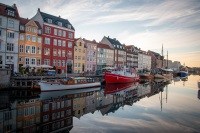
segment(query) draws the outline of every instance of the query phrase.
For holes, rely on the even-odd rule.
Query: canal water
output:
[[[117,85],[107,85],[95,88],[74,90],[72,91],[65,91],[45,92],[25,90],[20,90],[0,91],[0,133],[9,132],[48,132],[95,133],[144,133],[148,132],[167,133],[177,132],[186,133],[200,133],[200,91],[198,87],[197,82],[200,78],[198,75],[190,75],[188,78],[184,79],[177,77],[173,80],[169,82],[156,81],[152,82]]]

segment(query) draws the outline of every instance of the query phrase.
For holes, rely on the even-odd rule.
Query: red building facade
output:
[[[41,64],[49,65],[51,66],[55,66],[56,68],[57,73],[65,73],[66,71],[66,56],[68,57],[67,64],[67,73],[71,73],[73,72],[73,68],[74,60],[73,62],[74,56],[74,45],[73,45],[75,30],[71,23],[66,19],[61,18],[60,16],[58,17],[42,12],[41,12],[39,8],[37,14],[31,19],[38,21],[42,27],[43,31],[42,36],[43,34],[42,60]]]

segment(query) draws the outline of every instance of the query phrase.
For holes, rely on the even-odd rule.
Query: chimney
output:
[[[59,19],[61,17],[59,14]]]
[[[13,7],[16,8],[16,4],[14,2]]]
[[[109,39],[109,36],[108,37]]]
[[[40,8],[38,8],[39,13],[40,12]]]

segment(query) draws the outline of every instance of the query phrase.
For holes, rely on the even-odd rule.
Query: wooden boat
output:
[[[160,79],[171,80],[173,77],[173,70],[169,69],[166,69],[160,68],[157,74],[154,75],[154,79]]]
[[[154,76],[148,73],[142,73],[140,74],[139,75],[140,79],[153,79],[154,77]]]
[[[76,78],[70,78],[68,77],[67,79],[53,82],[49,82],[43,81],[39,82],[40,88],[42,92],[49,91],[55,91],[64,90],[81,89],[85,88],[96,87],[101,86],[101,83],[99,82],[95,82],[95,80],[91,78],[82,77]]]
[[[105,72],[104,76],[105,78],[105,82],[108,83],[128,83],[132,82],[139,81],[139,76],[135,73],[125,71],[127,70],[125,69],[121,71],[119,70],[112,71],[110,72]]]

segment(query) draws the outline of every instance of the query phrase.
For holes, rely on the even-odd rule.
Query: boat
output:
[[[95,87],[101,86],[101,83],[99,82],[95,82],[95,80],[91,78],[83,77],[72,78],[68,77],[67,79],[63,79],[63,80],[50,82],[44,81],[39,82],[40,87],[41,91],[42,92],[53,91],[70,90],[75,89],[79,89]]]
[[[171,69],[167,69],[159,68],[158,71],[158,73],[154,75],[154,79],[162,79],[169,80],[173,79],[173,70]]]
[[[93,87],[91,88],[79,89],[69,90],[55,91],[41,92],[40,95],[40,100],[53,99],[64,97],[66,97],[68,95],[76,94],[81,93],[85,93],[89,92],[100,91],[101,87]]]
[[[153,79],[155,77],[149,73],[140,73],[139,75],[140,79]]]
[[[105,82],[108,83],[128,83],[132,82],[139,81],[139,75],[135,74],[137,73],[127,72],[126,69],[123,70],[116,70],[109,72],[105,72],[104,76],[105,78]]]
[[[107,94],[111,94],[116,93],[120,91],[128,89],[128,88],[131,89],[137,88],[138,82],[133,82],[135,83],[131,83],[117,84],[114,83],[106,84],[104,91],[105,96]]]

